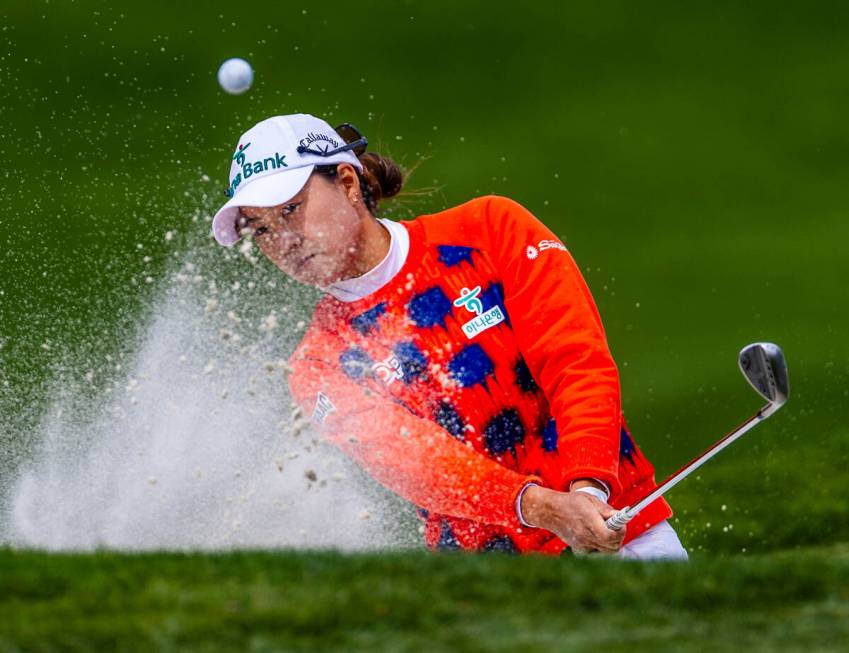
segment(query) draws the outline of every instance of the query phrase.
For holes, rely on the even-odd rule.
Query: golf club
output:
[[[652,492],[634,505],[625,507],[606,520],[607,526],[613,530],[619,530],[643,509],[665,493],[722,450],[741,437],[753,427],[773,414],[787,401],[789,388],[786,364],[782,349],[773,343],[754,343],[742,348],[738,358],[738,364],[743,374],[755,390],[768,401],[767,405],[740,426],[722,438],[703,453],[682,467],[670,476]]]

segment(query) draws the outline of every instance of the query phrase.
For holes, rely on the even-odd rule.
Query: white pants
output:
[[[681,543],[675,531],[668,522],[664,520],[621,547],[616,556],[620,558],[646,560],[656,559],[679,560],[688,560],[688,555]]]

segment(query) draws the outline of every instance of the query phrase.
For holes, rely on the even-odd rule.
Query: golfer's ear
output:
[[[350,197],[352,194],[352,190],[356,190],[356,193],[359,194],[359,180],[356,169],[350,163],[340,163],[337,167],[336,179],[337,183],[341,184],[343,191]]]

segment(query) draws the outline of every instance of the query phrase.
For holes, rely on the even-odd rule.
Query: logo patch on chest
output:
[[[496,305],[486,311],[483,310],[483,304],[480,299],[481,286],[477,285],[471,290],[464,287],[461,291],[460,297],[454,300],[453,305],[458,308],[462,307],[475,315],[475,317],[462,325],[462,329],[467,338],[471,340],[482,332],[503,322],[505,318],[500,306]]]

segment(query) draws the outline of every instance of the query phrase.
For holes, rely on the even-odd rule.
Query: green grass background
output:
[[[770,340],[781,344],[789,361],[791,400],[781,412],[670,494],[678,529],[697,561],[689,568],[605,566],[576,561],[480,560],[474,557],[344,557],[327,554],[241,554],[230,557],[53,557],[1,552],[0,650],[71,650],[93,637],[107,647],[134,646],[266,650],[448,650],[451,641],[468,650],[506,650],[537,644],[564,650],[599,645],[618,651],[624,636],[663,649],[718,650],[733,639],[757,650],[793,642],[828,651],[846,622],[846,554],[834,544],[848,541],[849,369],[849,209],[849,10],[843,2],[535,3],[418,1],[341,3],[16,2],[0,6],[0,192],[0,463],[9,475],[32,451],[36,426],[57,376],[82,374],[73,361],[131,348],[156,284],[179,254],[206,248],[219,257],[205,221],[223,199],[229,154],[241,132],[265,116],[302,111],[360,126],[373,148],[416,170],[408,187],[439,190],[386,208],[394,218],[436,211],[488,192],[513,197],[554,228],[572,250],[597,300],[622,380],[623,406],[635,437],[664,477],[760,406],[735,367],[736,352],[749,341]],[[255,86],[244,96],[225,96],[214,81],[218,64],[228,56],[248,57],[257,72]],[[334,616],[331,605],[360,610],[348,566],[387,592],[375,618]],[[213,635],[225,631],[229,597],[238,604],[232,640]],[[411,624],[436,634],[432,649],[404,630]],[[430,604],[453,581],[461,587],[443,603]],[[288,622],[289,645],[270,633]],[[175,230],[179,248],[164,243],[165,230]],[[700,635],[718,630],[727,638],[714,643]],[[112,621],[125,606],[135,617]],[[199,573],[197,591],[183,584]]]

